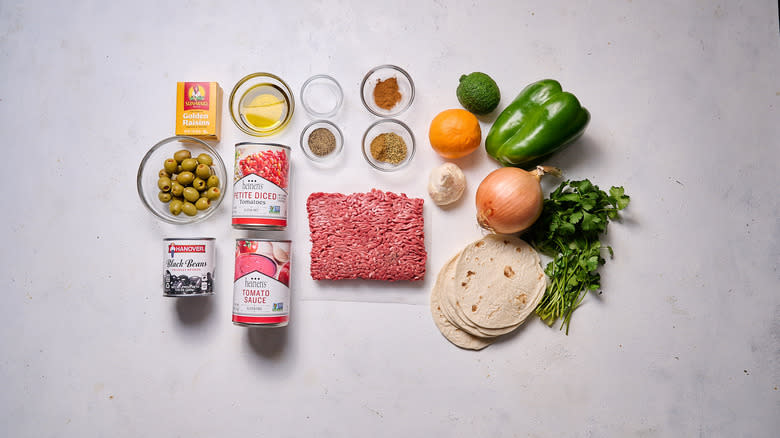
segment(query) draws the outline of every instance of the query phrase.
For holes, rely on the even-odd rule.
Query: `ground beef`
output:
[[[409,198],[404,194],[397,194],[373,189],[368,193],[359,193],[347,195],[336,193],[312,193],[307,200],[307,207],[312,244],[311,259],[311,277],[316,280],[352,279],[356,278],[382,280],[420,280],[424,278],[427,255],[424,244],[423,211],[423,199]]]

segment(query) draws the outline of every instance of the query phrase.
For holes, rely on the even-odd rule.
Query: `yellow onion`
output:
[[[541,215],[543,204],[543,195],[540,183],[541,176],[547,173],[560,176],[560,170],[553,167],[539,166],[534,170],[529,172],[519,168],[509,167],[500,168],[490,173],[479,185],[476,194],[477,220],[480,226],[490,231],[500,234],[511,234],[523,231],[530,227]]]

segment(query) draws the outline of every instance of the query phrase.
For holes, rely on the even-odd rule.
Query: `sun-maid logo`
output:
[[[175,253],[205,253],[205,245],[178,245],[171,243],[168,248],[169,253],[173,259]]]
[[[205,82],[185,82],[185,89],[186,97],[184,101],[184,110],[191,110],[196,109],[199,110],[209,110],[209,83]]]

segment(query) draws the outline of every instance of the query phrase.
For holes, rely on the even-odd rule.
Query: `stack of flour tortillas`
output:
[[[543,296],[546,286],[546,278],[540,264],[540,259],[535,250],[522,240],[515,237],[491,234],[469,245],[460,253],[448,261],[439,273],[431,295],[431,311],[437,327],[448,340],[461,348],[479,350],[491,344],[500,336],[516,329],[531,315]]]

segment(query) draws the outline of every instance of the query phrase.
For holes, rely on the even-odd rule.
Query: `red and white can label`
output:
[[[235,273],[234,280],[233,322],[252,325],[285,325],[289,320],[290,294],[289,282],[290,276],[290,251],[291,245],[289,241],[274,241],[251,239],[238,239],[236,247]]]
[[[241,226],[278,227],[286,227],[287,221],[288,188],[289,182],[289,150],[286,146],[269,144],[238,143],[236,147],[236,157],[233,194],[232,224]]]
[[[183,296],[210,295],[214,294],[215,250],[215,238],[167,238],[162,240],[164,244],[163,267],[163,295],[176,297]]]

